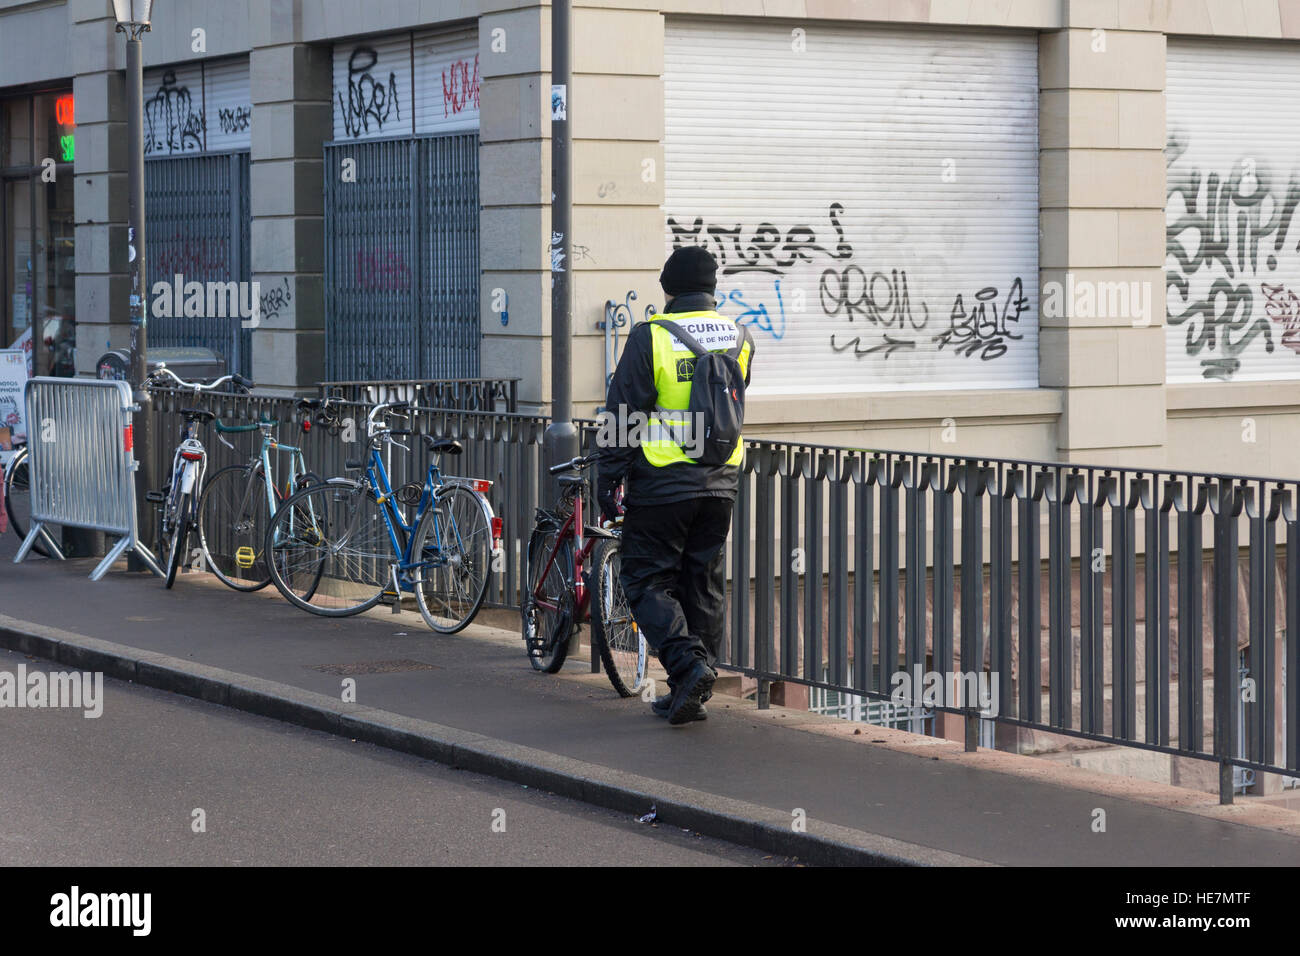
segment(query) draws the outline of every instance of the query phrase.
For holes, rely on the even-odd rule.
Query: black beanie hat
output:
[[[717,263],[713,255],[704,247],[692,245],[675,249],[666,262],[659,278],[660,284],[666,294],[671,297],[697,292],[714,293],[716,286]]]

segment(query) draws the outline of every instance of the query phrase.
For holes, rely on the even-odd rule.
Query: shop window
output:
[[[34,374],[68,376],[75,375],[75,218],[73,209],[75,138],[75,105],[70,90],[0,99],[0,293],[0,347],[22,347],[32,354],[34,329],[40,329],[42,361]]]

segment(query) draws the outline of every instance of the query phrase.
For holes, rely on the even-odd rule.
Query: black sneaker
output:
[[[670,725],[679,725],[698,720],[704,699],[711,694],[711,690],[716,678],[716,673],[703,662],[699,662],[694,665],[675,692],[668,716]]]
[[[651,703],[652,712],[659,717],[667,719],[670,712],[673,695],[670,691],[670,693],[656,697]],[[699,710],[694,720],[703,720],[707,719],[707,711],[702,701]]]

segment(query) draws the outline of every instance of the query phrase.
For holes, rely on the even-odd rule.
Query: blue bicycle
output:
[[[346,462],[349,470],[363,470],[361,479],[335,478],[290,495],[271,518],[263,551],[275,587],[293,604],[315,614],[334,617],[355,615],[375,606],[387,593],[396,601],[413,592],[424,620],[438,633],[456,633],[471,621],[484,600],[495,554],[499,553],[502,526],[485,496],[492,483],[486,480],[444,476],[439,465],[442,456],[462,453],[460,442],[390,428],[388,417],[409,415],[413,410],[407,402],[376,405],[366,419],[367,447],[364,459]],[[419,437],[433,456],[424,483],[392,488],[381,450],[390,445],[410,451],[395,439],[406,436]]]

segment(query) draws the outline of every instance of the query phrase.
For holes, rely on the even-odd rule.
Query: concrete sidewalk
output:
[[[475,624],[455,638],[432,634],[413,610],[396,617],[385,609],[342,621],[315,617],[291,608],[272,587],[251,596],[227,590],[208,575],[184,574],[171,592],[150,576],[113,570],[98,584],[86,580],[92,561],[10,563],[16,548],[12,534],[0,545],[0,643],[73,663],[111,660],[142,681],[260,712],[378,742],[629,812],[645,813],[654,802],[663,822],[819,862],[883,862],[1081,865],[1295,865],[1300,862],[1300,815],[1273,808],[1214,807],[1209,796],[1152,785],[1133,785],[1027,758],[995,753],[961,754],[955,744],[774,709],[763,713],[738,698],[714,697],[708,722],[672,729],[637,699],[619,699],[602,675],[591,675],[584,659],[554,677],[532,672],[516,633]],[[356,680],[356,704],[339,701],[343,678]],[[1106,831],[1093,832],[1098,807],[1106,812]],[[791,827],[798,810],[808,817],[806,833]]]

